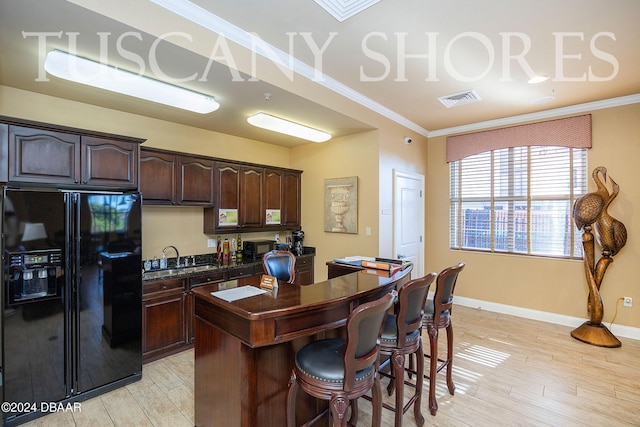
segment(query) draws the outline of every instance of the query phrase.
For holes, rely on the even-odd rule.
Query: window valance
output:
[[[446,158],[447,162],[457,161],[468,156],[488,151],[506,148],[528,146],[560,146],[574,148],[591,148],[592,144],[591,131],[591,114],[521,125],[504,128],[447,137]]]

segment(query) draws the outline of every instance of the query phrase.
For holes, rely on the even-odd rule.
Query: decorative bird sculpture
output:
[[[596,191],[585,195],[577,199],[573,207],[572,215],[577,228],[582,231],[583,257],[589,295],[587,302],[587,308],[589,315],[589,320],[571,332],[572,337],[584,342],[605,347],[620,347],[621,343],[602,323],[604,308],[600,293],[600,289],[605,272],[613,261],[613,256],[626,244],[627,234],[625,226],[608,213],[608,207],[617,196],[621,187],[612,179],[608,177],[612,184],[612,191],[610,195],[606,185],[607,175],[606,168],[599,166],[594,169],[592,177],[597,187]],[[602,257],[595,263],[595,246],[593,228],[598,242],[602,249]]]
[[[597,187],[596,192],[587,193],[576,200],[573,207],[572,215],[575,223],[578,229],[582,230],[585,225],[589,225],[595,222],[601,213],[605,205],[605,201],[609,198],[609,194],[607,188],[600,178],[601,173],[606,183],[607,170],[604,166],[599,166],[594,169],[592,173],[592,177]]]
[[[609,255],[612,256],[619,252],[626,243],[627,239],[627,230],[623,223],[611,216],[608,212],[608,208],[611,203],[619,193],[619,185],[611,178],[609,178],[612,184],[612,191],[605,202],[601,212],[595,223],[596,235],[598,241],[603,251],[608,251]]]

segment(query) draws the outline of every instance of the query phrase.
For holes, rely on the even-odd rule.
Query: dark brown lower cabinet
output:
[[[172,279],[163,281],[150,282],[143,285],[143,359],[145,363],[182,350],[187,345],[186,338],[186,306],[187,300],[185,290],[185,279]]]
[[[229,280],[242,279],[244,283],[259,284],[263,271],[261,263],[253,263],[189,277],[178,278],[147,282],[143,282],[143,362],[147,363],[189,348],[193,346],[195,333],[194,328],[194,290],[201,286]],[[304,255],[296,259],[296,285],[306,285],[314,283],[314,255]]]
[[[314,256],[301,256],[296,259],[295,272],[295,284],[300,285],[308,285],[314,283]]]

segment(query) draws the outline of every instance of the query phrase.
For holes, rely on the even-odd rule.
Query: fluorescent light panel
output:
[[[63,79],[99,88],[198,113],[203,114],[211,113],[219,108],[219,103],[211,96],[181,88],[168,83],[152,79],[107,65],[76,56],[57,50],[48,52],[44,66],[46,71],[50,74]]]
[[[257,113],[247,118],[247,121],[254,126],[273,131],[304,139],[314,142],[324,142],[330,139],[331,135],[328,133],[302,125],[264,113]]]

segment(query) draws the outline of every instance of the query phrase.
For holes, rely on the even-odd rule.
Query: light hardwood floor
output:
[[[621,338],[622,347],[615,349],[597,347],[579,342],[569,335],[571,328],[456,305],[453,315],[455,352],[454,367],[455,396],[448,395],[443,372],[438,377],[437,391],[439,410],[435,417],[429,414],[426,397],[421,401],[426,425],[445,426],[640,426],[640,341]],[[28,426],[168,426],[173,427],[192,426],[194,421],[193,396],[193,350],[144,365],[141,381],[81,403],[81,412],[51,414],[23,425]],[[370,425],[370,404],[361,398],[359,426]],[[393,426],[393,413],[383,409],[383,426]],[[404,417],[404,426],[416,426],[410,410]],[[445,349],[444,333],[441,337],[441,352]],[[218,420],[214,425],[224,427],[224,420]],[[425,394],[429,386],[425,381]]]

